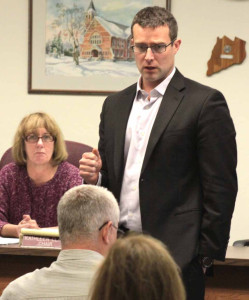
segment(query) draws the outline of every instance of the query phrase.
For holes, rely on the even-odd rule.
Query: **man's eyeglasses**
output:
[[[112,224],[112,225],[117,231],[117,236],[118,238],[124,236],[125,232],[124,231],[120,229],[116,226]],[[105,223],[100,226],[98,230],[100,231],[104,228],[103,227],[107,225],[109,221],[106,221]]]
[[[167,47],[173,44],[176,39],[175,39],[170,42],[171,43],[165,44],[164,43],[154,44],[149,45],[142,43],[138,43],[132,46],[131,47],[131,48],[135,54],[136,53],[145,54],[147,51],[149,47],[153,53],[161,53],[165,52]]]
[[[36,143],[40,140],[38,139],[42,139],[42,142],[45,143],[53,142],[55,139],[52,135],[48,134],[44,134],[43,136],[38,136],[34,134],[31,134],[29,135],[24,138],[26,142],[31,143]]]

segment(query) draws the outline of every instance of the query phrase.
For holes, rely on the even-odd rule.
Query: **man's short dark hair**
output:
[[[171,41],[172,41],[177,38],[178,28],[177,22],[173,15],[167,10],[165,8],[157,6],[153,6],[149,7],[146,7],[142,9],[136,14],[134,18],[131,27],[131,32],[133,37],[133,27],[136,23],[137,24],[144,28],[148,27],[151,28],[155,28],[161,26],[168,25],[169,29],[169,33]]]

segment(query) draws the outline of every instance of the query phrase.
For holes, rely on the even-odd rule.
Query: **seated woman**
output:
[[[69,189],[82,183],[78,168],[65,161],[68,156],[62,134],[56,122],[48,115],[44,113],[34,113],[25,117],[20,123],[14,138],[14,143],[12,149],[12,154],[15,162],[7,165],[2,168],[0,172],[0,234],[3,236],[14,237],[18,237],[20,232],[21,228],[36,228],[57,226],[57,205],[62,195]]]
[[[166,248],[160,241],[148,236],[140,235],[132,235],[118,240],[117,240],[108,253],[97,273],[90,294],[90,300],[124,300],[128,299],[133,300],[182,300],[186,299],[183,284],[180,276],[178,267],[170,255]]]

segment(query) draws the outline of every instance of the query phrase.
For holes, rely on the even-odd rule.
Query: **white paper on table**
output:
[[[14,244],[18,244],[19,242],[19,238],[8,238],[0,237],[0,245]]]

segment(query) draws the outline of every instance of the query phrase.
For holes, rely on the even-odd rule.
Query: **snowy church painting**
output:
[[[134,59],[134,55],[130,49],[130,43],[131,35],[130,26],[127,26],[113,22],[105,20],[104,18],[98,16],[94,6],[93,2],[92,0],[86,14],[85,23],[86,29],[84,41],[80,46],[81,47],[80,52],[82,58],[94,58],[108,60],[130,60]]]
[[[45,71],[48,76],[56,75],[73,76],[88,76],[97,74],[102,75],[106,73],[115,77],[120,76],[137,76],[138,72],[135,65],[134,59],[134,55],[130,48],[131,36],[130,26],[133,17],[138,10],[148,5],[152,5],[153,1],[149,0],[82,0],[47,0],[47,7],[46,32],[46,52]]]

